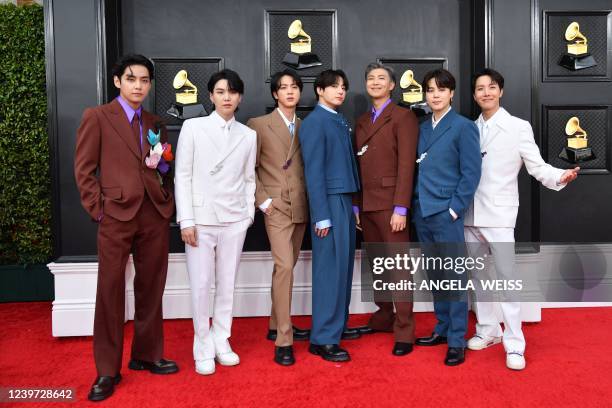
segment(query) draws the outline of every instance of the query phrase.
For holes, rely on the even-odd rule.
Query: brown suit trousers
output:
[[[412,302],[392,302],[388,301],[384,302],[377,301],[376,304],[379,308],[369,319],[368,326],[376,330],[394,333],[395,341],[409,343],[414,343],[415,339],[415,327]],[[366,212],[361,213],[360,218],[365,242],[383,242],[387,243],[402,242],[410,242],[408,227],[400,232],[392,232],[389,223],[394,210],[380,210],[382,211]]]

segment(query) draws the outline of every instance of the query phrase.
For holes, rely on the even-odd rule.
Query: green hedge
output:
[[[47,108],[45,78],[45,52],[43,7],[37,5],[22,7],[17,7],[11,4],[0,5],[0,264],[18,263],[23,264],[47,262],[52,252],[50,225],[51,203],[51,193],[49,173],[49,154],[47,132]]]

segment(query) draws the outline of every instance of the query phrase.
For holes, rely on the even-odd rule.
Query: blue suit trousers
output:
[[[355,228],[355,220],[352,208],[352,194],[330,194],[328,198],[332,225],[327,236],[323,238],[318,237],[314,230],[314,224],[311,224],[312,248],[312,323],[310,342],[316,345],[339,344],[343,330],[348,318],[348,311],[351,295],[356,235]]]
[[[424,248],[430,250],[436,247],[431,243],[464,243],[464,225],[463,218],[458,218],[455,222],[448,210],[437,213],[427,217],[422,217],[418,200],[413,207],[413,219],[418,237]],[[448,337],[448,347],[466,347],[465,337],[467,329],[468,313],[467,296],[464,300],[438,300],[442,298],[449,298],[434,291],[434,309],[437,321],[434,331],[439,335]],[[439,253],[434,255],[449,256],[447,255],[461,256],[461,245],[442,245],[444,254]],[[459,279],[468,280],[465,272],[463,275],[456,275]],[[429,279],[433,279],[431,273]],[[448,253],[450,251],[455,253]]]

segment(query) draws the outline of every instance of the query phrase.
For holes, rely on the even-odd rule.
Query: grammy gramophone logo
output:
[[[588,39],[580,30],[579,22],[572,22],[567,26],[565,33],[565,39],[567,42],[567,52],[560,58],[559,65],[560,65],[572,71],[575,71],[592,67],[597,65],[597,64],[594,58],[588,51]]]
[[[206,111],[203,105],[198,103],[198,91],[196,86],[189,81],[187,71],[183,69],[176,74],[173,81],[173,88],[177,91],[175,96],[176,100],[167,111],[168,114],[179,119],[187,119],[206,115]]]
[[[567,140],[567,146],[563,148],[559,156],[563,160],[573,164],[588,161],[595,159],[595,156],[592,150],[588,145],[587,133],[580,125],[580,121],[578,117],[574,116],[567,121],[565,128],[565,132],[568,137]]]
[[[289,67],[296,69],[303,69],[323,65],[319,58],[315,53],[312,53],[312,37],[304,31],[301,20],[295,19],[288,28],[288,36],[291,41],[290,50],[285,56],[282,62]]]
[[[400,87],[405,90],[402,94],[402,100],[407,104],[422,102],[423,98],[422,85],[417,82],[414,78],[414,74],[412,70],[408,69],[403,74],[400,79]]]
[[[402,94],[402,98],[398,105],[411,109],[417,117],[424,117],[432,112],[428,105],[424,102],[422,85],[415,79],[413,70],[407,69],[402,75],[400,79],[400,86],[403,90]]]

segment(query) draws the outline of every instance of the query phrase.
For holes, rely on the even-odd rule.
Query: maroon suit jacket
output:
[[[156,169],[149,169],[144,162],[150,148],[147,138],[148,130],[153,129],[160,118],[142,109],[142,120],[143,140],[142,151],[129,123],[126,114],[117,99],[107,104],[85,110],[77,135],[74,169],[77,186],[79,190],[82,204],[94,221],[103,213],[121,221],[130,221],[137,213],[146,192],[161,216],[168,219],[172,216],[174,209],[172,178],[169,173],[164,176],[162,186]],[[162,127],[161,143],[167,141],[166,129]]]
[[[417,119],[413,112],[391,103],[383,111],[374,123],[371,122],[371,111],[366,112],[358,118],[355,136],[355,153],[361,152],[367,144],[367,150],[361,155],[357,155],[357,160],[359,165],[362,190],[354,196],[354,204],[359,206],[361,211],[372,211],[389,210],[396,206],[410,208],[412,193],[419,128]]]

